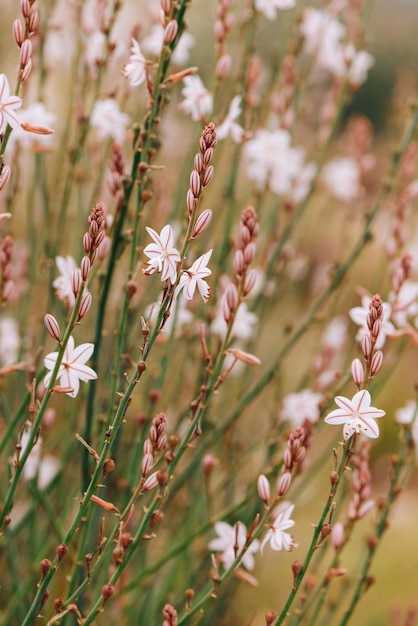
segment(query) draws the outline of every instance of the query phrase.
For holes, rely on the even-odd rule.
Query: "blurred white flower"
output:
[[[309,389],[305,389],[299,392],[288,394],[283,401],[283,407],[281,411],[281,418],[290,422],[294,428],[302,424],[306,418],[313,423],[319,419],[320,414],[319,405],[323,399],[323,395],[320,393],[316,393]]]
[[[76,263],[72,256],[68,255],[66,257],[58,256],[56,258],[56,264],[60,274],[53,282],[52,285],[56,290],[58,298],[64,302],[66,307],[69,308],[73,306],[75,302],[75,298],[72,286],[72,278],[73,272],[77,267]]]
[[[337,158],[327,163],[324,167],[322,175],[322,179],[325,183],[330,191],[337,199],[348,202],[358,197],[360,192],[360,169],[357,161],[350,157],[344,157],[342,158]]]
[[[102,31],[98,30],[89,35],[86,40],[86,45],[84,57],[87,65],[91,73],[94,74],[97,70],[99,64],[105,59],[106,53],[107,43],[105,34]]]
[[[340,408],[329,413],[325,418],[325,422],[329,424],[336,425],[344,424],[343,434],[346,441],[355,433],[361,433],[371,438],[377,438],[379,435],[379,428],[375,420],[384,416],[386,412],[371,406],[371,398],[370,393],[364,389],[355,394],[351,400],[342,396],[336,396],[335,401]]]
[[[231,334],[231,338],[237,338],[245,341],[249,339],[253,336],[254,330],[258,320],[257,315],[253,312],[249,311],[246,303],[242,302],[239,306],[236,312]],[[225,336],[227,329],[227,323],[226,323],[223,315],[222,306],[220,306],[216,317],[211,324],[211,332],[223,338]]]
[[[182,291],[185,298],[191,300],[197,287],[202,297],[205,302],[210,298],[210,287],[204,279],[213,273],[207,266],[212,253],[212,249],[198,258],[189,269],[183,271],[180,278],[179,283],[176,289],[176,295]]]
[[[138,42],[132,38],[131,54],[129,58],[129,63],[124,66],[121,73],[127,78],[132,86],[139,86],[146,80],[146,60],[142,53]]]
[[[344,51],[345,59],[348,67],[347,72],[347,79],[352,86],[359,86],[365,82],[369,71],[374,66],[374,57],[368,52],[363,50],[357,51],[352,44],[348,44]]]
[[[202,119],[205,114],[209,114],[212,112],[213,104],[213,97],[204,86],[200,78],[194,74],[190,76],[186,76],[183,81],[184,86],[181,92],[184,98],[179,107],[183,112],[190,115],[194,121],[198,121]]]
[[[70,388],[73,390],[66,392],[68,396],[75,398],[78,393],[80,380],[84,382],[97,379],[97,375],[95,371],[84,363],[92,356],[94,349],[94,344],[90,343],[86,343],[80,344],[77,348],[75,347],[74,338],[70,336],[59,368],[57,377],[62,387]],[[44,383],[47,388],[51,380],[52,372],[55,367],[58,355],[58,352],[54,352],[47,355],[44,360],[45,367],[49,370],[44,379]]]
[[[10,95],[10,88],[8,80],[5,74],[0,74],[0,135],[4,134],[9,123],[12,128],[19,128],[20,122],[18,117],[15,111],[21,107],[22,103],[22,99],[14,95]]]
[[[96,130],[97,138],[101,140],[111,138],[120,143],[124,140],[126,129],[130,125],[130,120],[129,116],[122,112],[114,99],[110,98],[109,99],[97,101],[94,106],[91,117],[90,123]]]
[[[165,225],[159,234],[151,228],[147,227],[146,230],[155,243],[148,244],[144,249],[144,253],[150,260],[146,262],[148,266],[143,273],[149,275],[157,271],[162,274],[160,279],[163,281],[169,279],[172,284],[176,283],[177,275],[177,265],[181,260],[180,254],[174,246],[174,237],[171,225]]]
[[[15,319],[10,317],[2,317],[0,320],[0,364],[4,366],[12,364],[16,362],[18,358],[20,342],[20,339],[18,331],[18,325]]]
[[[265,545],[269,542],[272,549],[276,551],[279,551],[283,549],[289,551],[298,546],[294,542],[292,536],[288,533],[286,531],[294,526],[295,522],[290,519],[294,509],[294,505],[285,501],[280,504],[273,512],[273,521],[262,542],[261,547],[261,553],[263,550]]]
[[[337,316],[328,324],[323,333],[321,340],[321,345],[326,349],[336,352],[340,351],[345,345],[347,341],[347,335],[348,327],[347,320],[342,316]]]
[[[25,464],[23,468],[23,476],[24,480],[29,481],[33,479],[37,474],[40,461],[42,441],[42,438],[39,436],[36,441],[31,450]],[[30,434],[30,428],[26,428],[23,433],[20,441],[21,449],[19,456],[19,460],[23,454],[26,450]]]
[[[240,95],[234,97],[231,102],[227,116],[222,123],[216,129],[216,135],[218,140],[221,140],[225,138],[230,134],[234,142],[238,144],[241,143],[244,134],[244,130],[235,120],[241,115],[241,101],[242,99]]]
[[[409,317],[415,317],[418,313],[418,282],[410,280],[406,280],[401,286],[400,290],[397,294],[391,293],[389,297],[392,305],[392,318],[398,328],[405,327]]]
[[[19,115],[21,124],[28,124],[31,126],[51,129],[56,123],[57,116],[47,110],[44,103],[40,102],[34,102],[25,109],[21,110]],[[27,131],[20,127],[11,135],[11,140],[12,144],[19,143],[22,147],[36,151],[40,149],[46,149],[51,146],[53,139],[53,134],[40,134]]]
[[[217,551],[222,552],[221,559],[225,569],[229,569],[242,551],[246,543],[247,533],[246,526],[239,521],[236,526],[232,526],[225,522],[220,521],[215,523],[214,527],[218,537],[210,541],[208,546],[211,551]],[[260,545],[259,540],[253,540],[248,549],[237,566],[241,565],[250,570],[254,568],[255,561],[253,555],[259,551]],[[237,556],[235,553],[235,546],[238,545]]]
[[[296,0],[255,0],[255,9],[263,13],[267,19],[272,20],[276,19],[276,10],[290,9],[296,7]]]
[[[311,184],[316,174],[317,170],[317,165],[312,162],[304,165],[301,171],[295,178],[292,183],[292,186],[288,195],[288,199],[296,204],[298,204],[303,201],[306,197],[311,188]]]
[[[369,313],[369,306],[372,299],[368,296],[362,296],[362,306],[350,309],[349,314],[352,321],[361,327],[356,336],[357,341],[361,341],[363,335],[369,332],[367,324],[367,317]],[[375,345],[376,349],[381,349],[385,343],[386,340],[386,336],[390,335],[395,332],[395,327],[390,321],[392,309],[390,303],[384,302],[382,304],[383,310],[383,314],[380,332]]]
[[[149,54],[157,56],[160,54],[164,39],[164,27],[160,24],[155,24],[150,33],[141,42],[142,49]],[[190,33],[186,32],[182,34],[171,57],[172,62],[177,65],[183,65],[187,63],[189,59],[189,52],[195,42],[195,38]]]
[[[262,190],[267,186],[275,193],[282,195],[291,191],[293,184],[301,174],[303,169],[304,151],[300,148],[291,148],[291,136],[288,131],[281,129],[273,131],[261,129],[256,132],[255,137],[247,142],[244,146],[244,153],[250,163],[247,169],[247,174],[250,179],[255,181],[258,189]]]

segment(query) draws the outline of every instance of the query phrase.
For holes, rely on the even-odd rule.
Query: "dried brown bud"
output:
[[[103,470],[102,471],[104,477],[113,471],[114,471],[115,467],[115,462],[113,459],[109,458],[107,459],[106,459],[103,466]]]
[[[114,595],[115,591],[115,590],[114,586],[108,583],[103,586],[101,591],[103,599],[103,603],[104,603],[108,600]]]
[[[50,560],[46,558],[40,561],[40,569],[43,577],[47,574],[52,565]]]
[[[277,615],[274,611],[270,611],[266,613],[265,618],[265,626],[272,626],[276,620],[277,619]]]
[[[66,544],[61,544],[57,546],[56,551],[57,556],[59,560],[62,560],[66,555],[68,551]]]

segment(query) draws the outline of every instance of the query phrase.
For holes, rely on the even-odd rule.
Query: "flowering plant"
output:
[[[418,345],[418,285],[416,249],[417,147],[418,107],[404,107],[405,94],[416,89],[405,77],[385,103],[385,129],[364,108],[386,59],[372,37],[373,19],[366,2],[343,0],[303,3],[292,0],[215,0],[195,7],[190,0],[3,1],[0,86],[0,558],[1,570],[0,621],[9,626],[89,624],[255,624],[301,626],[388,623],[413,625],[414,609],[398,619],[400,603],[416,602],[407,568],[417,506],[408,484],[417,460],[416,352]],[[384,541],[392,519],[396,541]],[[381,468],[389,468],[389,479],[383,482]]]

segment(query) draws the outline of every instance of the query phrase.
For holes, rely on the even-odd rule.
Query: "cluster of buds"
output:
[[[88,219],[89,229],[83,236],[83,245],[85,253],[81,263],[81,275],[84,282],[87,279],[88,273],[96,258],[100,247],[103,243],[105,239],[105,233],[106,221],[105,212],[102,204],[99,202],[94,207]]]
[[[11,280],[12,270],[12,260],[13,246],[14,244],[13,239],[9,234],[0,242],[0,302],[3,303],[7,302],[11,297],[14,287],[13,281]]]
[[[280,73],[280,81],[281,85],[279,90],[272,95],[272,108],[277,114],[281,122],[282,127],[288,129],[290,128],[294,120],[294,112],[292,107],[295,89],[298,79],[296,58],[292,55],[288,55],[283,60]]]
[[[292,473],[296,467],[300,468],[311,442],[313,433],[313,429],[311,421],[307,419],[302,425],[297,427],[288,434],[287,446],[283,458],[283,472],[278,481],[277,490],[278,495],[282,496],[286,493],[290,486]]]
[[[371,487],[371,475],[369,465],[369,458],[371,446],[369,440],[361,439],[359,442],[357,453],[353,458],[352,462],[353,468],[352,478],[350,486],[352,497],[348,505],[348,518],[352,522],[363,518],[366,514],[374,505],[374,500],[370,499]]]
[[[172,2],[172,0],[161,0],[161,22],[165,30],[164,32],[163,43],[167,45],[171,44],[175,39],[178,33],[178,23],[176,19],[172,19],[173,17],[173,13],[172,9],[175,7],[175,3]]]
[[[122,183],[124,175],[124,160],[121,148],[118,143],[114,142],[112,146],[112,150],[107,181],[109,189],[116,201],[116,211],[120,210],[123,200],[123,187]]]
[[[22,83],[27,79],[32,69],[32,55],[33,49],[31,39],[38,27],[39,23],[39,12],[35,6],[36,0],[21,0],[21,8],[24,24],[24,26],[20,18],[16,19],[13,24],[13,35],[16,43],[20,51],[20,76]]]
[[[382,300],[379,294],[375,294],[371,300],[366,321],[367,325],[367,330],[362,336],[360,344],[367,368],[367,374],[366,376],[362,362],[357,358],[353,360],[351,368],[353,379],[359,390],[378,372],[382,365],[383,361],[383,354],[381,350],[376,350],[375,348],[381,329],[383,317],[383,309]]]
[[[143,450],[144,450],[144,454],[141,465],[141,469],[142,477],[145,478],[149,475],[154,463],[154,455],[162,451],[166,447],[167,441],[167,436],[165,431],[167,424],[167,420],[164,413],[160,413],[154,417],[151,424],[149,438],[145,439]]]
[[[216,11],[216,18],[214,27],[214,31],[216,43],[216,50],[218,55],[221,55],[224,51],[224,49],[226,38],[234,23],[234,16],[229,11],[231,7],[231,0],[218,0]]]
[[[166,604],[163,609],[162,613],[164,618],[163,626],[177,626],[178,622],[178,616],[177,612],[173,606],[169,604]]]
[[[242,289],[243,296],[248,295],[254,286],[257,274],[254,270],[250,270],[249,267],[254,258],[256,248],[255,241],[259,233],[259,226],[255,209],[249,205],[243,212],[241,217],[240,230],[233,262],[234,272]]]
[[[190,178],[190,186],[187,193],[187,207],[189,218],[193,223],[200,196],[204,188],[209,184],[213,177],[214,173],[214,168],[211,164],[217,141],[215,127],[213,123],[209,123],[202,132],[199,144],[200,151],[194,155],[194,168],[191,173]],[[195,237],[206,229],[211,220],[212,214],[211,210],[206,210],[199,216],[194,224],[194,228],[191,237]]]

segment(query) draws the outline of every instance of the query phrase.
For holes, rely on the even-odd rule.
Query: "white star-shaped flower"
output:
[[[68,308],[73,306],[75,302],[75,298],[72,286],[72,279],[73,271],[78,268],[73,257],[69,255],[65,256],[67,257],[57,256],[55,260],[60,274],[53,282],[52,285],[56,290],[58,298],[63,301]]]
[[[148,245],[144,248],[144,254],[150,259],[147,263],[148,267],[144,270],[144,274],[148,275],[157,271],[162,274],[161,279],[163,281],[169,279],[173,285],[177,278],[177,263],[182,260],[178,251],[174,246],[174,237],[171,225],[165,225],[159,234],[151,228],[147,227],[146,230],[155,242]]]
[[[146,80],[146,60],[142,53],[138,42],[132,38],[131,54],[129,58],[129,63],[122,68],[122,73],[130,82],[131,86],[139,86]]]
[[[346,441],[355,433],[362,433],[371,438],[377,438],[379,435],[379,428],[375,420],[384,416],[386,412],[371,406],[371,397],[369,392],[365,389],[356,393],[351,400],[341,396],[336,396],[335,401],[340,408],[333,411],[325,417],[325,422],[334,425],[344,424],[343,434]]]
[[[0,74],[0,135],[4,134],[9,123],[12,128],[17,128],[21,125],[15,111],[15,110],[20,108],[22,104],[21,98],[10,94],[10,89],[8,80],[5,74]]]
[[[242,551],[246,543],[247,531],[244,524],[238,522],[238,528],[232,526],[225,522],[220,521],[215,523],[214,527],[218,537],[210,541],[208,546],[210,550],[222,552],[221,560],[226,570],[232,566],[236,558]],[[260,545],[258,540],[253,540],[239,564],[249,570],[253,569],[255,561],[253,556],[259,549]],[[234,545],[238,545],[237,555],[236,556]]]
[[[185,99],[180,103],[179,107],[185,114],[190,114],[193,120],[197,121],[201,120],[204,115],[211,113],[213,106],[213,97],[205,87],[199,77],[191,75],[184,78],[184,87],[181,92]]]
[[[70,335],[57,376],[62,387],[70,388],[73,390],[66,393],[71,397],[76,397],[79,390],[79,380],[86,382],[97,379],[97,375],[95,371],[85,364],[91,356],[94,350],[94,344],[90,343],[86,343],[80,344],[77,348],[75,347],[74,338]],[[58,352],[54,352],[47,355],[44,360],[45,367],[49,370],[44,379],[45,386],[49,385],[53,370],[56,364]]]
[[[191,300],[197,287],[202,297],[205,302],[210,298],[210,288],[204,279],[212,273],[210,269],[207,266],[212,253],[212,249],[197,259],[189,269],[183,271],[176,289],[176,295],[183,290],[183,294],[186,299]]]
[[[296,547],[291,535],[285,531],[294,526],[295,522],[290,519],[295,506],[289,502],[282,502],[275,510],[273,514],[273,523],[267,532],[261,544],[261,553],[266,543],[270,542],[270,547],[274,550],[279,551],[283,549],[289,551]]]
[[[217,139],[221,140],[225,138],[230,134],[234,142],[238,144],[241,143],[244,134],[244,130],[235,120],[241,115],[241,96],[238,95],[233,98],[227,115],[222,124],[217,127],[216,132]]]

